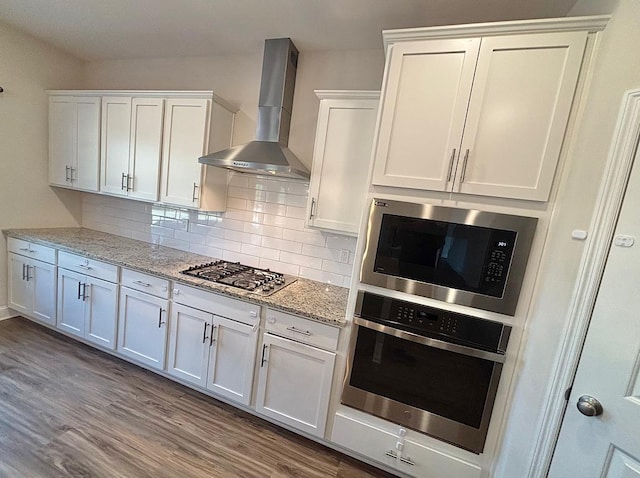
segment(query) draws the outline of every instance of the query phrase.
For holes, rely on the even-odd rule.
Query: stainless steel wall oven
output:
[[[476,453],[483,451],[511,328],[500,323],[431,308],[418,304],[360,291],[357,300],[355,324],[351,340],[349,367],[343,388],[342,403],[425,433]]]
[[[370,211],[366,245],[361,272],[362,283],[496,312],[514,315],[538,218],[494,213],[483,211],[386,200],[374,199]]]

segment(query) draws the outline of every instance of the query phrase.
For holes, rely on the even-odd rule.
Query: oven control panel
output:
[[[356,308],[356,315],[364,319],[417,334],[430,337],[476,347],[497,352],[505,352],[510,330],[509,326],[496,322],[433,308],[419,304],[400,300],[367,292],[359,291]]]

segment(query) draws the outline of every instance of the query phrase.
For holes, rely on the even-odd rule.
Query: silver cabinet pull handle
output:
[[[25,271],[26,271],[26,267],[27,265],[23,263],[22,266],[22,279],[23,281],[27,279],[26,278],[27,275]]]
[[[82,286],[82,298],[83,302],[86,301],[87,297],[88,299],[89,297],[86,292],[87,288],[87,284],[85,283],[83,283]]]
[[[67,182],[71,181],[70,180],[69,172],[70,168],[69,166],[65,166],[65,181]]]
[[[293,326],[289,327],[287,327],[286,330],[296,333],[306,336],[311,336],[312,334],[310,331],[306,330],[302,330],[297,328]]]
[[[128,176],[124,173],[122,173],[121,178],[121,190],[126,191],[126,188],[125,181],[127,177]]]
[[[193,203],[199,199],[197,195],[196,197],[196,192],[199,188],[199,187],[194,181],[193,185],[192,200]]]
[[[34,277],[29,275],[30,269],[31,268],[35,268],[35,266],[32,266],[26,265],[26,281],[28,282]]]
[[[462,167],[460,183],[462,183],[463,182],[465,178],[466,170],[469,154],[469,149],[466,149],[465,153]]]
[[[316,202],[315,198],[312,198],[311,204],[310,211],[309,219],[312,219],[314,215],[315,203]]]
[[[74,177],[74,174],[76,170],[76,168],[70,167],[70,182],[74,183],[73,182],[78,178]]]
[[[158,328],[160,328],[166,323],[162,321],[162,316],[165,311],[163,308],[160,308],[159,311]]]
[[[86,264],[79,264],[78,267],[86,270],[92,270],[92,267]]]
[[[151,284],[138,280],[136,280],[132,283],[145,287],[151,287]]]
[[[218,327],[219,326],[215,325],[212,324],[211,328],[210,337],[210,341],[209,346],[211,347],[214,343],[216,341],[215,334]]]
[[[207,338],[208,338],[206,334],[207,333],[207,329],[209,324],[205,322],[204,325],[204,326],[202,344],[206,343]]]
[[[133,189],[133,177],[127,174],[126,177],[126,191],[132,191]],[[131,182],[131,187],[130,185]]]
[[[266,350],[268,346],[267,344],[263,344],[262,354],[261,361],[261,368],[263,367],[265,362],[266,362],[265,355]]]
[[[81,300],[82,297],[81,292],[81,286],[83,284],[79,281],[78,281],[77,298],[79,300]]]
[[[456,149],[454,148],[451,155],[449,167],[448,172],[447,181],[448,183],[451,179],[452,172],[453,168],[454,158],[455,160]]]

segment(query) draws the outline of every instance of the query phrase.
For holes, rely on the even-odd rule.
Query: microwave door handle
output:
[[[498,363],[505,363],[505,356],[500,354],[473,348],[423,336],[371,321],[358,317],[354,317],[354,323],[361,326],[403,339],[424,345],[473,357],[492,361]]]

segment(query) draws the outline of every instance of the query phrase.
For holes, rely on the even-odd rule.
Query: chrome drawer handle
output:
[[[312,334],[310,331],[306,330],[307,331],[299,329],[294,326],[290,326],[292,327],[287,327],[286,330],[296,333],[306,336],[311,336]]]
[[[151,287],[151,284],[147,283],[144,282],[139,280],[136,280],[132,283],[145,287]]]
[[[83,264],[79,264],[78,267],[86,270],[92,270],[92,267],[88,265]]]
[[[162,316],[165,311],[163,308],[160,308],[159,311],[158,328],[160,328],[167,322],[162,321]]]

